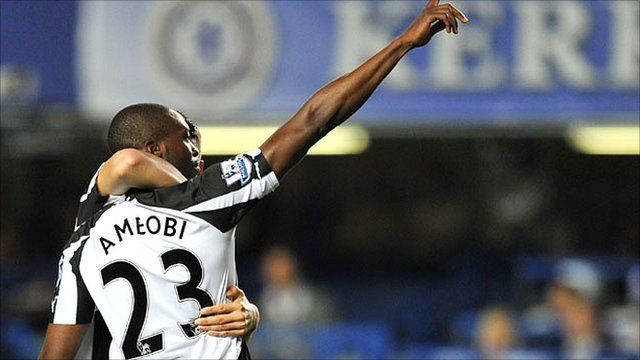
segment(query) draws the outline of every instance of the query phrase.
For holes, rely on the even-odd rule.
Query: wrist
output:
[[[413,49],[417,46],[414,41],[410,40],[405,34],[401,34],[392,41],[392,46],[399,48],[403,53],[404,54]]]
[[[250,316],[249,318],[252,319],[252,331],[256,329],[258,327],[260,320],[260,314],[258,309],[256,305],[250,303],[247,307],[247,311],[249,312]]]

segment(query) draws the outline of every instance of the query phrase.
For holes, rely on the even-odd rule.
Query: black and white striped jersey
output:
[[[75,221],[74,231],[78,229],[82,223],[94,215],[106,205],[118,202],[124,199],[124,195],[114,195],[102,196],[100,195],[96,185],[98,174],[104,164],[102,164],[91,179],[86,192],[81,196],[78,210]]]
[[[95,310],[99,310],[113,340],[108,347],[108,358],[136,358],[144,356],[167,358],[237,358],[241,350],[241,338],[218,338],[198,333],[193,324],[201,308],[224,302],[227,288],[237,282],[234,251],[234,228],[246,212],[260,199],[277,188],[279,181],[258,149],[207,168],[202,175],[176,186],[148,191],[132,191],[125,196],[109,198],[112,202],[87,219],[78,218],[79,226],[63,251],[55,296],[52,302],[52,324],[83,324],[91,322]]]
[[[111,344],[112,338],[104,321],[99,311],[95,310],[93,320],[86,334],[81,346],[76,355],[76,359],[108,359],[108,350]],[[115,195],[101,196],[96,185],[97,177],[101,169],[104,164],[102,164],[91,179],[86,191],[80,198],[80,202],[75,221],[74,231],[78,230],[81,224],[94,215],[106,205],[124,201],[124,195]],[[59,267],[58,273],[60,274],[63,263],[63,258],[61,257],[58,267]],[[59,285],[60,278],[58,278],[58,283]]]

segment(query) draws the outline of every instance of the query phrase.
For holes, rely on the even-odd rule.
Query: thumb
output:
[[[430,30],[430,34],[432,35],[445,29],[446,27],[445,23],[443,21],[439,20],[434,24],[433,24]]]
[[[229,300],[234,301],[244,296],[244,293],[237,286],[233,285],[231,285],[228,289],[226,295],[226,296]]]

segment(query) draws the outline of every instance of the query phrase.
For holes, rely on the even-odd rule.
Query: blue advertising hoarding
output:
[[[199,121],[279,122],[297,109],[314,91],[330,80],[355,68],[400,33],[424,4],[412,1],[148,2],[92,2],[2,3],[2,66],[22,62],[36,70],[40,81],[39,102],[60,101],[73,103],[103,119],[129,103],[148,101],[162,102],[199,116]],[[603,121],[637,120],[639,111],[639,1],[454,1],[472,21],[457,35],[440,33],[427,47],[415,50],[404,59],[357,115],[357,121],[367,124],[402,125],[444,123],[483,124],[565,122],[580,119]]]

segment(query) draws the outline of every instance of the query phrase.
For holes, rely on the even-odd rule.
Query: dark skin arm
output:
[[[460,11],[450,4],[439,5],[439,0],[430,0],[426,6],[402,34],[355,70],[329,83],[314,94],[299,110],[294,116],[274,133],[260,148],[276,175],[281,178],[302,158],[313,145],[334,128],[342,123],[363,105],[374,91],[407,52],[415,48],[426,45],[434,34],[444,30],[458,34],[458,20],[464,23],[469,21]]]
[[[89,325],[88,324],[76,325],[67,325],[49,324],[47,330],[43,346],[38,357],[40,359],[72,359],[76,354],[80,346]]]
[[[174,166],[165,160],[148,152],[130,148],[118,151],[109,158],[101,168],[96,181],[98,190],[101,196],[124,194],[132,188],[143,188],[147,189],[164,187],[178,184],[187,180]]]

